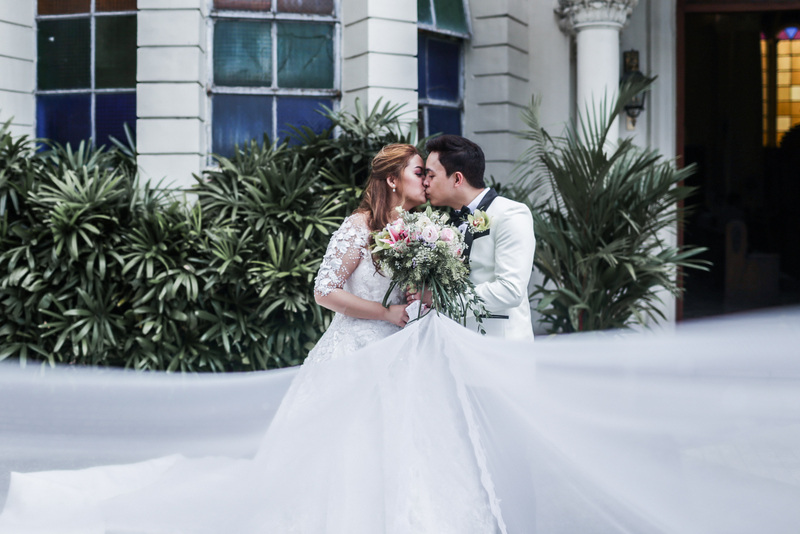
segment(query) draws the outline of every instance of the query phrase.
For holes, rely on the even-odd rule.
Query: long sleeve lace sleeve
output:
[[[314,288],[316,293],[322,296],[326,296],[336,289],[341,289],[347,280],[356,268],[361,260],[369,238],[369,232],[363,215],[356,214],[348,217],[337,230],[333,233],[316,278]]]

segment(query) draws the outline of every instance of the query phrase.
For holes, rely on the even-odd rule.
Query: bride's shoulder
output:
[[[345,229],[369,233],[369,214],[365,212],[354,212],[347,217],[346,217],[341,226],[342,229]]]

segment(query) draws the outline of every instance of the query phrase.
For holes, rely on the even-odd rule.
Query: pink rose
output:
[[[425,242],[430,243],[434,243],[439,237],[438,230],[432,225],[430,225],[425,227],[422,231],[422,238]]]
[[[444,228],[441,233],[440,236],[441,240],[445,242],[451,242],[454,238],[455,236],[453,230],[449,228]]]

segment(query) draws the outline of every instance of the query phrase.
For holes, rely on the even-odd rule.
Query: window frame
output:
[[[89,18],[89,43],[90,47],[89,68],[89,87],[76,89],[47,89],[43,90],[39,88],[38,65],[39,50],[37,43],[35,66],[34,70],[35,82],[34,97],[38,103],[38,96],[74,94],[78,95],[88,94],[90,98],[90,111],[89,115],[90,127],[90,140],[93,146],[97,146],[97,94],[137,94],[137,83],[131,88],[96,88],[96,56],[97,18],[113,16],[137,16],[137,33],[138,31],[138,8],[134,10],[110,11],[96,11],[96,0],[89,0],[89,12],[40,15],[38,1],[33,5],[34,12],[35,36],[38,44],[39,26],[40,21],[79,19]],[[34,116],[34,131],[38,130],[39,123],[38,112]],[[135,136],[136,123],[129,126]]]
[[[333,14],[327,15],[277,12],[277,0],[272,1],[270,11],[251,11],[220,9],[214,8],[214,0],[208,0],[207,35],[208,50],[207,57],[207,124],[206,131],[209,160],[216,149],[213,145],[214,126],[213,122],[214,100],[215,95],[246,95],[272,97],[271,108],[271,116],[272,132],[267,132],[271,141],[276,142],[281,126],[278,122],[278,100],[282,97],[295,97],[326,98],[331,100],[333,109],[338,111],[341,100],[341,0],[333,0]],[[271,66],[272,78],[270,87],[244,86],[225,86],[214,84],[214,35],[216,22],[221,20],[236,21],[263,21],[271,23]],[[278,86],[278,26],[279,22],[291,22],[324,23],[332,25],[333,88],[284,88]]]
[[[429,128],[429,111],[431,107],[455,109],[459,110],[460,114],[460,126],[462,134],[464,129],[464,118],[465,68],[465,39],[453,34],[453,32],[435,32],[421,26],[418,27],[418,43],[421,36],[427,40],[431,38],[446,41],[450,41],[459,45],[459,72],[458,97],[457,101],[451,101],[432,98],[424,97],[418,93],[418,114],[423,127],[421,133],[425,137],[437,132],[431,132]],[[429,56],[426,50],[425,58],[427,62]],[[417,61],[421,60],[418,51]],[[426,70],[429,66],[425,65]]]

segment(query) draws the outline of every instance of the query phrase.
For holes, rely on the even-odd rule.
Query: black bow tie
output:
[[[453,216],[453,220],[458,223],[464,222],[468,220],[468,216],[472,214],[472,211],[467,206],[463,206],[460,210],[454,211]]]

